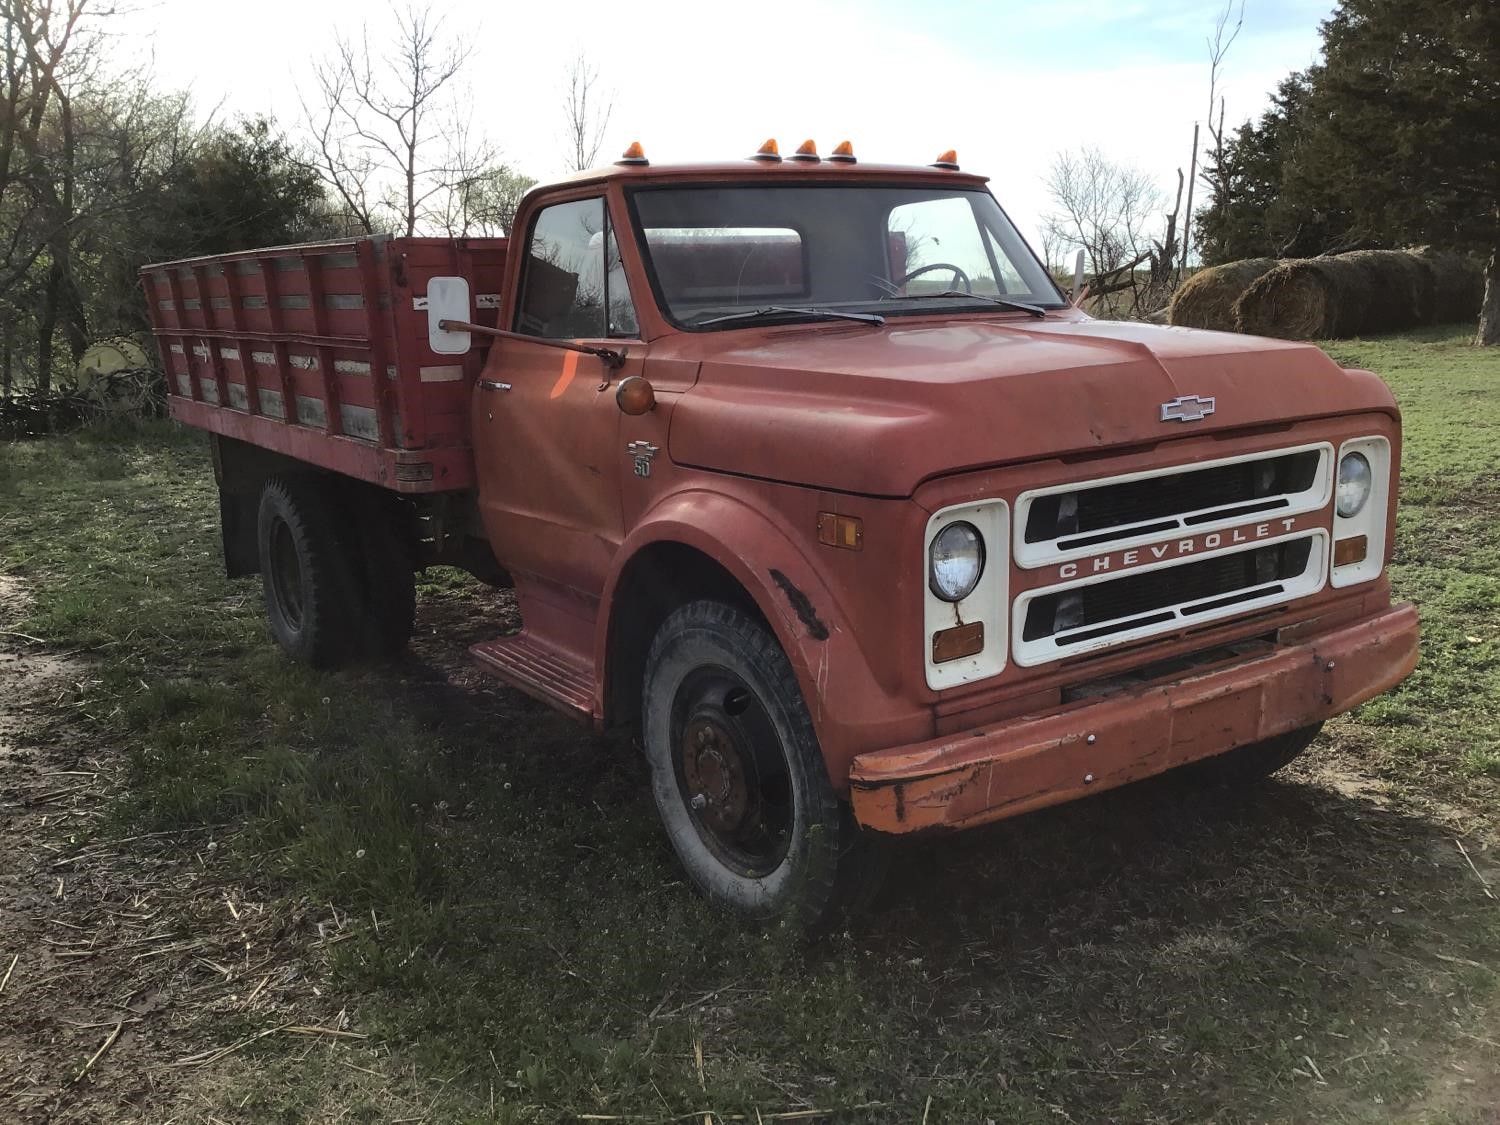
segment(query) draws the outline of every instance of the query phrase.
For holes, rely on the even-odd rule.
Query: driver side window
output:
[[[1006,290],[997,281],[993,258],[967,199],[950,196],[900,205],[889,211],[887,238],[891,284],[904,287],[904,293],[915,295],[957,290],[997,296]]]
[[[595,198],[554,205],[543,209],[534,221],[523,268],[515,331],[550,339],[583,339],[638,335],[638,325],[613,232],[610,228],[603,199]]]

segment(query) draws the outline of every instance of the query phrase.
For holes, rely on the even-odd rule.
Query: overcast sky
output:
[[[1152,173],[1167,191],[1190,154],[1193,123],[1207,115],[1207,46],[1222,0],[861,0],[755,0],[739,3],[577,0],[517,4],[439,0],[446,29],[475,42],[467,80],[473,124],[499,145],[508,163],[543,181],[567,170],[561,102],[568,62],[582,49],[615,97],[603,158],[640,139],[652,161],[739,158],[773,135],[787,148],[813,136],[823,152],[847,137],[863,160],[928,163],[942,150],[956,148],[963,168],[988,174],[996,195],[1032,242],[1048,204],[1042,177],[1057,151],[1089,145]],[[298,89],[311,90],[310,64],[330,50],[336,31],[355,32],[368,20],[375,43],[391,24],[388,7],[354,0],[265,0],[234,6],[204,0],[151,0],[127,19],[128,54],[150,60],[158,87],[191,89],[201,112],[274,115],[290,131],[300,123]],[[1332,0],[1246,0],[1243,29],[1228,58],[1223,88],[1231,124],[1260,112],[1279,79],[1316,59],[1319,22],[1333,10]]]

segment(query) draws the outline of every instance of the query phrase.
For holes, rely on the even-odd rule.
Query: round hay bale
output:
[[[1250,284],[1278,264],[1274,258],[1255,258],[1241,260],[1199,270],[1183,282],[1174,293],[1168,312],[1168,322],[1173,325],[1229,331],[1236,330],[1234,304]]]
[[[1429,266],[1432,284],[1427,323],[1440,324],[1474,321],[1478,316],[1484,289],[1483,269],[1478,261],[1466,255],[1423,247],[1412,252]]]
[[[1405,251],[1354,251],[1346,254],[1283,262],[1250,284],[1235,305],[1236,326],[1243,332],[1292,339],[1324,339],[1393,331],[1429,322],[1435,305],[1435,281],[1431,264],[1419,256]]]

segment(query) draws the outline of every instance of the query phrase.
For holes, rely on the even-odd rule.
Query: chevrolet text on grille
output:
[[[1298,517],[1287,517],[1271,522],[1264,522],[1188,538],[1179,539],[1063,564],[1058,568],[1056,577],[1060,581],[1076,578],[1083,574],[1126,569],[1135,566],[1196,553],[1214,551],[1222,547],[1262,540],[1297,530]]]

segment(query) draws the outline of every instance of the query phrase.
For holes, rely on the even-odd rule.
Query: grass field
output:
[[[1500,901],[1500,819],[1500,351],[1480,353],[1451,331],[1336,344],[1334,356],[1382,372],[1405,409],[1407,441],[1394,587],[1424,613],[1424,664],[1403,687],[1334,723],[1304,763],[1249,795],[1198,794],[1159,781],[904,851],[876,912],[848,933],[811,945],[782,930],[750,931],[715,917],[687,892],[653,818],[642,767],[629,748],[592,736],[467,670],[463,647],[515,624],[509,602],[446,570],[427,575],[413,653],[399,668],[322,675],[283,663],[263,626],[258,582],[222,578],[211,475],[202,437],[163,426],[0,447],[0,571],[27,584],[30,608],[2,626],[87,662],[38,737],[76,738],[121,767],[101,840],[163,832],[179,857],[283,920],[270,947],[307,951],[302,980],[249,995],[257,981],[210,957],[227,979],[179,1003],[172,1026],[204,1048],[233,1045],[286,1021],[348,1028],[369,1038],[265,1036],[206,1066],[196,1112],[223,1120],[414,1120],[721,1119],[946,1122],[1408,1121],[1492,1123],[1500,1103]],[[97,1069],[133,1064],[120,1046]]]

